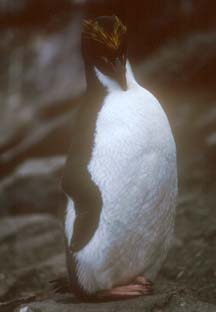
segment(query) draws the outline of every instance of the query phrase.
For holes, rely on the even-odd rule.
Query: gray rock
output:
[[[172,41],[156,51],[150,58],[139,67],[139,74],[144,81],[146,80],[161,87],[161,84],[167,85],[182,86],[192,89],[194,85],[200,85],[200,89],[204,86],[209,88],[213,88],[214,80],[215,57],[216,45],[216,37],[215,33],[197,33],[177,41]],[[199,49],[203,51],[202,55],[196,54]],[[205,85],[205,79],[209,81],[208,85]],[[211,71],[208,69],[211,68]]]
[[[17,214],[24,213],[26,214],[44,212],[52,214],[56,214],[64,210],[65,201],[65,197],[61,188],[60,181],[60,176],[65,160],[64,156],[51,157],[35,159],[31,159],[18,166],[16,170],[12,174],[1,181],[0,186],[0,215]]]
[[[68,124],[66,118],[59,116],[53,120],[45,120],[39,116],[45,109],[60,106],[65,99],[70,100],[82,93],[85,87],[85,83],[83,71],[83,66],[79,49],[80,35],[81,14],[77,13],[75,17],[64,25],[63,29],[53,32],[45,34],[43,30],[29,31],[18,27],[1,29],[0,44],[1,53],[0,68],[1,73],[0,82],[0,151],[1,155],[0,160],[0,166],[5,166],[11,161],[18,157],[35,144],[52,133]],[[10,7],[11,1],[3,1]]]
[[[153,311],[154,307],[160,306],[164,306],[169,300],[170,295],[158,295],[126,301],[122,301],[103,303],[92,303],[90,304],[78,302],[73,303],[74,300],[66,296],[48,300],[44,302],[39,302],[33,303],[19,307],[17,311],[25,307],[33,312],[55,312],[59,311],[66,312],[72,311],[76,312],[87,311],[91,312],[96,311],[144,311],[148,312]]]
[[[214,305],[192,299],[190,296],[184,296],[169,294],[157,294],[157,295],[119,302],[99,303],[93,303],[89,304],[76,302],[78,303],[73,304],[72,299],[66,297],[56,298],[51,299],[41,302],[30,303],[30,304],[20,306],[16,311],[19,312],[56,312],[60,311],[64,312],[68,312],[72,311],[77,312],[87,311],[85,312],[100,311],[112,311],[137,312],[141,311],[150,312],[154,311],[155,312],[216,312],[216,306]]]
[[[195,300],[189,296],[175,295],[169,303],[168,305],[164,306],[161,308],[157,308],[152,311],[157,312],[204,312],[215,312],[216,310],[216,305],[210,304],[208,303]]]
[[[18,295],[20,297],[32,294],[32,292],[44,291],[49,287],[49,281],[65,271],[64,254],[64,247],[63,232],[59,222],[50,215],[36,215],[18,217],[2,218],[0,222],[0,281],[0,302],[15,299]]]
[[[19,138],[12,146],[7,146],[5,150],[0,154],[0,169],[2,177],[7,175],[11,173],[11,171],[15,169],[17,165],[27,159],[35,157],[46,157],[52,155],[65,154],[68,150],[69,146],[71,142],[71,131],[77,111],[78,105],[71,111],[45,120],[38,121],[35,125],[33,124],[31,129],[26,132],[23,137]]]
[[[207,144],[211,146],[215,146],[216,144],[216,132],[213,132],[215,133],[211,133],[208,137],[207,140]]]
[[[57,174],[62,168],[64,164],[66,159],[65,156],[53,156],[55,157],[37,158],[28,160],[18,166],[11,175],[1,181],[1,187],[4,187],[3,188],[12,183],[12,180],[21,178],[22,177],[34,176],[43,175]]]
[[[12,2],[7,0],[1,0],[0,5],[0,13],[7,13],[16,12],[23,11],[21,10],[25,7],[28,0],[17,0],[16,2]]]

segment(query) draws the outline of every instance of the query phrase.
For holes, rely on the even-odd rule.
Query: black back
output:
[[[96,116],[103,102],[104,94],[102,90],[95,90],[95,93],[88,91],[80,108],[72,136],[72,142],[65,167],[62,183],[63,188],[67,195],[73,199],[75,205],[76,217],[71,245],[72,251],[78,251],[86,245],[92,237],[98,225],[102,203],[101,195],[99,189],[92,180],[87,168],[88,164],[90,160],[94,141],[94,135],[96,123]]]

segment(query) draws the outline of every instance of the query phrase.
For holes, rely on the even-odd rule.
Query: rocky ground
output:
[[[146,58],[139,58],[134,67],[137,79],[151,90],[160,100],[169,117],[175,137],[178,151],[179,193],[176,221],[176,235],[173,247],[155,282],[155,293],[150,296],[123,302],[95,303],[90,304],[77,301],[69,294],[57,295],[52,292],[49,282],[65,272],[64,246],[62,223],[64,212],[65,199],[60,186],[61,174],[70,138],[70,129],[76,114],[77,104],[85,86],[82,65],[78,48],[80,12],[68,17],[68,22],[62,29],[45,32],[39,28],[27,31],[20,28],[3,29],[1,33],[0,44],[4,49],[4,59],[0,63],[1,73],[0,82],[0,173],[0,311],[4,312],[99,311],[199,312],[216,311],[216,273],[215,269],[216,241],[216,213],[215,206],[216,178],[215,166],[216,152],[216,117],[214,84],[215,53],[216,47],[215,34],[208,29],[189,32],[178,40],[169,40],[146,54]],[[22,9],[28,1],[21,1],[15,12]],[[8,9],[5,2],[5,13]],[[131,59],[136,57],[132,52]]]

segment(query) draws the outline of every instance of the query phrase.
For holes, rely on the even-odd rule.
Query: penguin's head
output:
[[[126,71],[127,43],[127,31],[126,27],[117,16],[102,16],[92,20],[85,20],[83,24],[82,41],[82,45],[85,61],[93,66],[98,76],[99,75],[105,79],[107,78],[118,83],[122,90],[127,90]]]

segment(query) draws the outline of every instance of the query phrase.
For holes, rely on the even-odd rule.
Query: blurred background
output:
[[[34,300],[34,293],[47,289],[49,280],[64,271],[64,247],[61,228],[59,224],[64,214],[65,198],[60,187],[60,179],[70,141],[71,128],[75,119],[79,101],[85,90],[85,79],[80,48],[80,35],[82,18],[116,14],[127,24],[129,32],[129,55],[136,77],[140,84],[147,88],[158,98],[168,115],[176,140],[178,155],[179,185],[175,243],[157,280],[159,287],[152,304],[158,304],[162,295],[173,294],[174,288],[178,296],[171,300],[172,310],[162,310],[175,312],[176,302],[182,302],[189,307],[187,311],[192,311],[192,304],[200,304],[200,311],[215,311],[216,291],[215,287],[216,223],[215,197],[216,189],[216,38],[216,3],[212,0],[124,0],[108,1],[56,0],[0,0],[0,303],[0,308],[10,311],[21,303]],[[37,307],[38,311],[56,311],[44,300],[47,310]],[[36,311],[32,302],[32,311]]]

